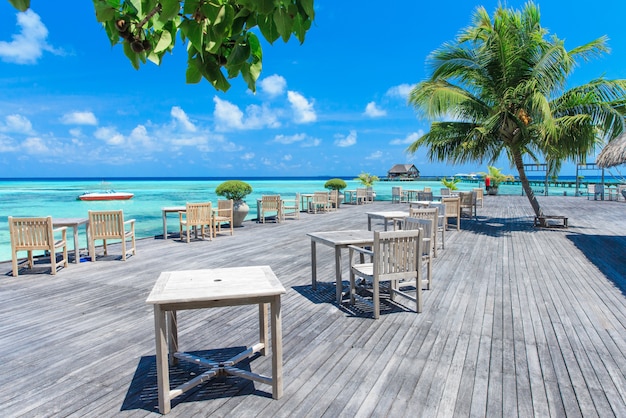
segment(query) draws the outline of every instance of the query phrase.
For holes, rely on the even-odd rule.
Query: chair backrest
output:
[[[402,193],[402,188],[399,186],[392,186],[392,197],[400,197]]]
[[[339,198],[339,191],[337,190],[331,190],[329,193],[329,199],[335,206],[338,204]]]
[[[212,222],[213,211],[212,210],[212,202],[202,202],[200,203],[186,203],[186,221],[189,226],[196,225],[210,225]]]
[[[280,204],[280,195],[263,195],[262,198],[262,210],[265,211],[278,211]]]
[[[482,188],[474,188],[472,191],[474,192],[476,196],[476,200],[482,200],[484,196],[484,192]]]
[[[48,250],[54,246],[53,226],[51,217],[34,217],[16,218],[9,216],[8,220],[10,232],[11,245],[14,251],[35,250]]]
[[[432,192],[432,191],[431,187],[424,187],[423,191],[426,192]]]
[[[476,201],[476,194],[473,192],[461,192],[459,193],[460,203],[460,207],[465,208],[471,207],[475,205]]]
[[[284,208],[294,209],[298,210],[300,206],[300,193],[296,193],[294,199],[289,199],[285,201],[289,203],[284,205]]]
[[[402,231],[378,231],[374,232],[374,244],[373,248],[374,252],[373,266],[374,274],[380,281],[407,279],[416,279],[418,276],[418,271],[421,270],[422,241],[419,230]]]
[[[443,196],[450,196],[450,192],[451,192],[449,188],[441,188],[440,191],[440,195]]]
[[[95,240],[103,239],[124,238],[124,218],[122,210],[98,211],[93,211],[88,211],[89,223],[89,235]]]
[[[417,194],[417,196],[418,200],[423,201],[432,201],[433,199],[433,193],[430,191],[419,191]]]
[[[409,208],[409,217],[413,218],[428,219],[436,221],[438,216],[438,208],[430,207],[426,208]]]
[[[459,216],[460,212],[460,197],[450,197],[448,198],[443,198],[441,202],[445,204],[445,213],[446,217],[455,217]]]
[[[367,189],[363,188],[357,188],[356,190],[356,194],[357,200],[360,199],[366,199],[368,194],[367,191]]]
[[[232,217],[234,202],[231,198],[227,200],[218,200],[218,212],[219,216]]]
[[[329,200],[329,192],[323,192],[319,191],[321,192],[314,192],[313,199],[313,203],[319,204],[324,203],[322,204],[327,204]]]
[[[414,230],[421,229],[423,232],[423,239],[429,239],[431,243],[434,241],[436,231],[433,226],[434,224],[432,219],[415,218],[409,217],[404,219],[403,224],[403,230]],[[423,246],[423,251],[426,253],[432,253],[433,249],[433,245],[429,245],[427,246]]]
[[[428,208],[436,208],[438,211],[438,227],[441,228],[444,226],[444,218],[446,210],[446,206],[445,203],[431,203]]]

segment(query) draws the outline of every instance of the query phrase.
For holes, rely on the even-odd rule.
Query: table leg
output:
[[[282,333],[281,310],[281,303],[280,294],[273,297],[271,304],[271,319],[272,357],[272,389],[273,399],[281,399],[283,392],[282,369],[283,358],[282,347]]]
[[[177,311],[170,311],[166,313],[167,321],[168,350],[168,353],[172,354],[178,352],[178,344]],[[178,359],[171,354],[169,357],[169,362],[172,366],[178,364]]]
[[[384,231],[387,231],[388,229],[388,219],[386,218],[384,218]]]
[[[78,225],[74,225],[76,226],[73,226],[74,238],[74,245],[75,263],[78,264],[80,263],[80,253],[78,231]]]
[[[341,253],[341,247],[337,246],[335,248],[335,254],[336,276],[336,296],[337,304],[341,307],[342,297],[342,276]]]
[[[317,282],[316,278],[317,274],[316,267],[316,243],[312,238],[311,243],[311,260],[312,282],[312,290],[316,290],[317,286]]]
[[[169,374],[167,344],[167,330],[165,313],[157,303],[154,307],[155,335],[156,351],[155,361],[156,359],[157,373],[158,401],[160,414],[166,414],[169,412],[171,407],[169,393]]]
[[[165,211],[162,211],[162,215],[163,231],[163,238],[164,240],[167,239],[167,215]]]
[[[371,228],[371,217],[372,216],[368,215],[368,231],[369,231],[373,230]]]
[[[260,342],[263,346],[262,350],[260,350],[261,355],[266,356],[268,352],[267,348],[269,340],[268,335],[268,318],[267,320],[268,314],[268,305],[265,303],[259,303],[259,314],[260,334],[259,338]],[[274,333],[273,329],[271,333]],[[274,348],[271,349],[275,350]]]

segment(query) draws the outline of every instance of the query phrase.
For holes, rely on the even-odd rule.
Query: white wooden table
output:
[[[372,219],[382,219],[384,222],[384,230],[387,231],[388,229],[388,221],[394,221],[399,219],[403,219],[409,216],[409,213],[404,211],[380,211],[378,212],[367,212],[368,220],[368,231],[372,231],[371,224]]]
[[[74,247],[74,251],[75,257],[74,262],[79,265],[80,261],[80,250],[78,229],[80,225],[85,225],[87,241],[87,249],[89,249],[88,241],[89,233],[89,218],[53,218],[52,222],[54,227],[69,227],[73,228]]]
[[[371,231],[355,230],[346,230],[344,231],[333,231],[308,233],[307,236],[311,237],[311,255],[312,287],[315,291],[317,287],[317,268],[316,243],[320,243],[334,248],[335,254],[335,269],[336,291],[336,300],[338,305],[341,305],[342,299],[342,258],[341,250],[351,245],[373,245],[373,234]]]
[[[167,239],[167,214],[170,213],[177,213],[181,211],[186,211],[186,206],[173,206],[171,207],[165,207],[161,208],[162,212],[163,232],[163,239]]]
[[[159,277],[145,303],[154,305],[155,337],[159,410],[163,415],[171,410],[171,399],[215,376],[226,375],[233,375],[271,385],[273,398],[278,400],[282,395],[282,352],[281,295],[285,293],[284,288],[269,266],[243,267],[164,272]],[[178,351],[178,324],[175,313],[180,310],[245,305],[259,304],[260,341],[241,353],[226,361],[218,362]],[[268,336],[267,318],[268,314],[267,303],[271,307],[272,377],[268,377],[237,368],[237,363],[259,352],[267,356]],[[178,360],[189,361],[209,369],[186,383],[170,391],[169,364],[176,364]]]

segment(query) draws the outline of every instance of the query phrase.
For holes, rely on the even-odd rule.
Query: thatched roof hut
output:
[[[624,133],[609,142],[600,153],[596,160],[596,165],[602,168],[607,168],[622,164],[626,162],[626,133]]]

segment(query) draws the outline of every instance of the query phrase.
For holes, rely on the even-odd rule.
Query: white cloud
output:
[[[352,130],[351,130],[348,136],[344,136],[340,134],[336,134],[335,137],[336,138],[334,142],[335,145],[341,147],[347,147],[355,145],[357,141],[357,135],[356,131]]]
[[[367,104],[364,114],[367,116],[372,117],[372,118],[385,116],[387,113],[386,111],[377,107],[376,103],[372,101]]]
[[[320,145],[322,141],[320,140],[322,139],[314,138],[309,138],[311,139],[307,141],[302,144],[302,147],[316,147]]]
[[[296,142],[303,141],[307,136],[306,134],[300,133],[302,134],[289,135],[291,136],[283,135],[276,135],[273,141],[282,144],[291,144]]]
[[[144,125],[137,125],[131,132],[129,136],[129,142],[134,145],[137,146],[137,145],[141,146],[144,151],[151,151],[154,143],[147,130]]]
[[[81,129],[79,128],[73,128],[69,130],[70,135],[76,138],[79,138],[83,136],[83,133]]]
[[[22,146],[28,154],[49,154],[49,149],[46,145],[41,138],[35,137],[30,137],[25,140],[22,144]]]
[[[171,110],[171,115],[180,125],[183,129],[189,132],[196,132],[197,129],[195,125],[191,122],[186,114],[183,109],[177,106],[173,106]]]
[[[415,86],[416,85],[402,84],[401,85],[395,86],[390,88],[386,93],[387,96],[400,98],[404,100],[408,98],[410,92]]]
[[[124,143],[125,139],[123,135],[117,132],[115,128],[109,127],[103,127],[97,129],[94,134],[95,137],[103,141],[109,145],[120,145]]]
[[[8,137],[1,135],[0,136],[0,153],[5,152],[13,152],[18,150],[18,147],[17,147],[12,139]]]
[[[275,128],[281,126],[278,120],[277,113],[265,106],[251,105],[246,108],[245,114],[239,107],[232,103],[217,97],[214,97],[215,107],[214,114],[216,129],[220,131],[234,130],[257,129],[266,127]]]
[[[25,12],[17,14],[17,25],[21,28],[20,33],[12,35],[12,41],[8,42],[4,41],[0,41],[0,58],[4,61],[19,64],[35,64],[45,51],[51,52],[57,55],[62,55],[62,51],[58,50],[47,44],[46,39],[48,35],[48,31],[38,15],[30,9]]]
[[[291,154],[288,154],[284,155],[282,159],[285,161],[290,161],[292,160],[292,156]]]
[[[272,97],[280,95],[284,93],[287,84],[285,78],[276,74],[270,76],[265,78],[259,83],[262,90],[267,94]]]
[[[21,115],[17,114],[13,114],[5,116],[5,123],[0,125],[0,131],[5,132],[9,132],[21,134],[30,134],[34,133],[31,123],[29,119]]]
[[[241,156],[241,159],[248,161],[254,159],[255,155],[254,153],[248,152],[250,153],[246,153]]]
[[[417,131],[419,132],[414,132],[408,135],[404,138],[394,139],[390,141],[391,146],[392,145],[406,145],[410,144],[414,142],[422,136],[425,134],[422,130]]]
[[[382,155],[383,157],[383,152],[381,151],[373,151],[369,156],[365,157],[365,159],[372,160],[376,160],[381,159]]]
[[[97,125],[98,122],[96,116],[91,112],[84,111],[84,112],[78,111],[64,114],[61,118],[61,122],[64,124],[85,125]]]
[[[316,121],[317,116],[313,108],[313,104],[308,101],[305,97],[298,93],[292,91],[288,91],[288,101],[290,102],[292,109],[294,113],[294,121],[297,123],[308,123]]]

